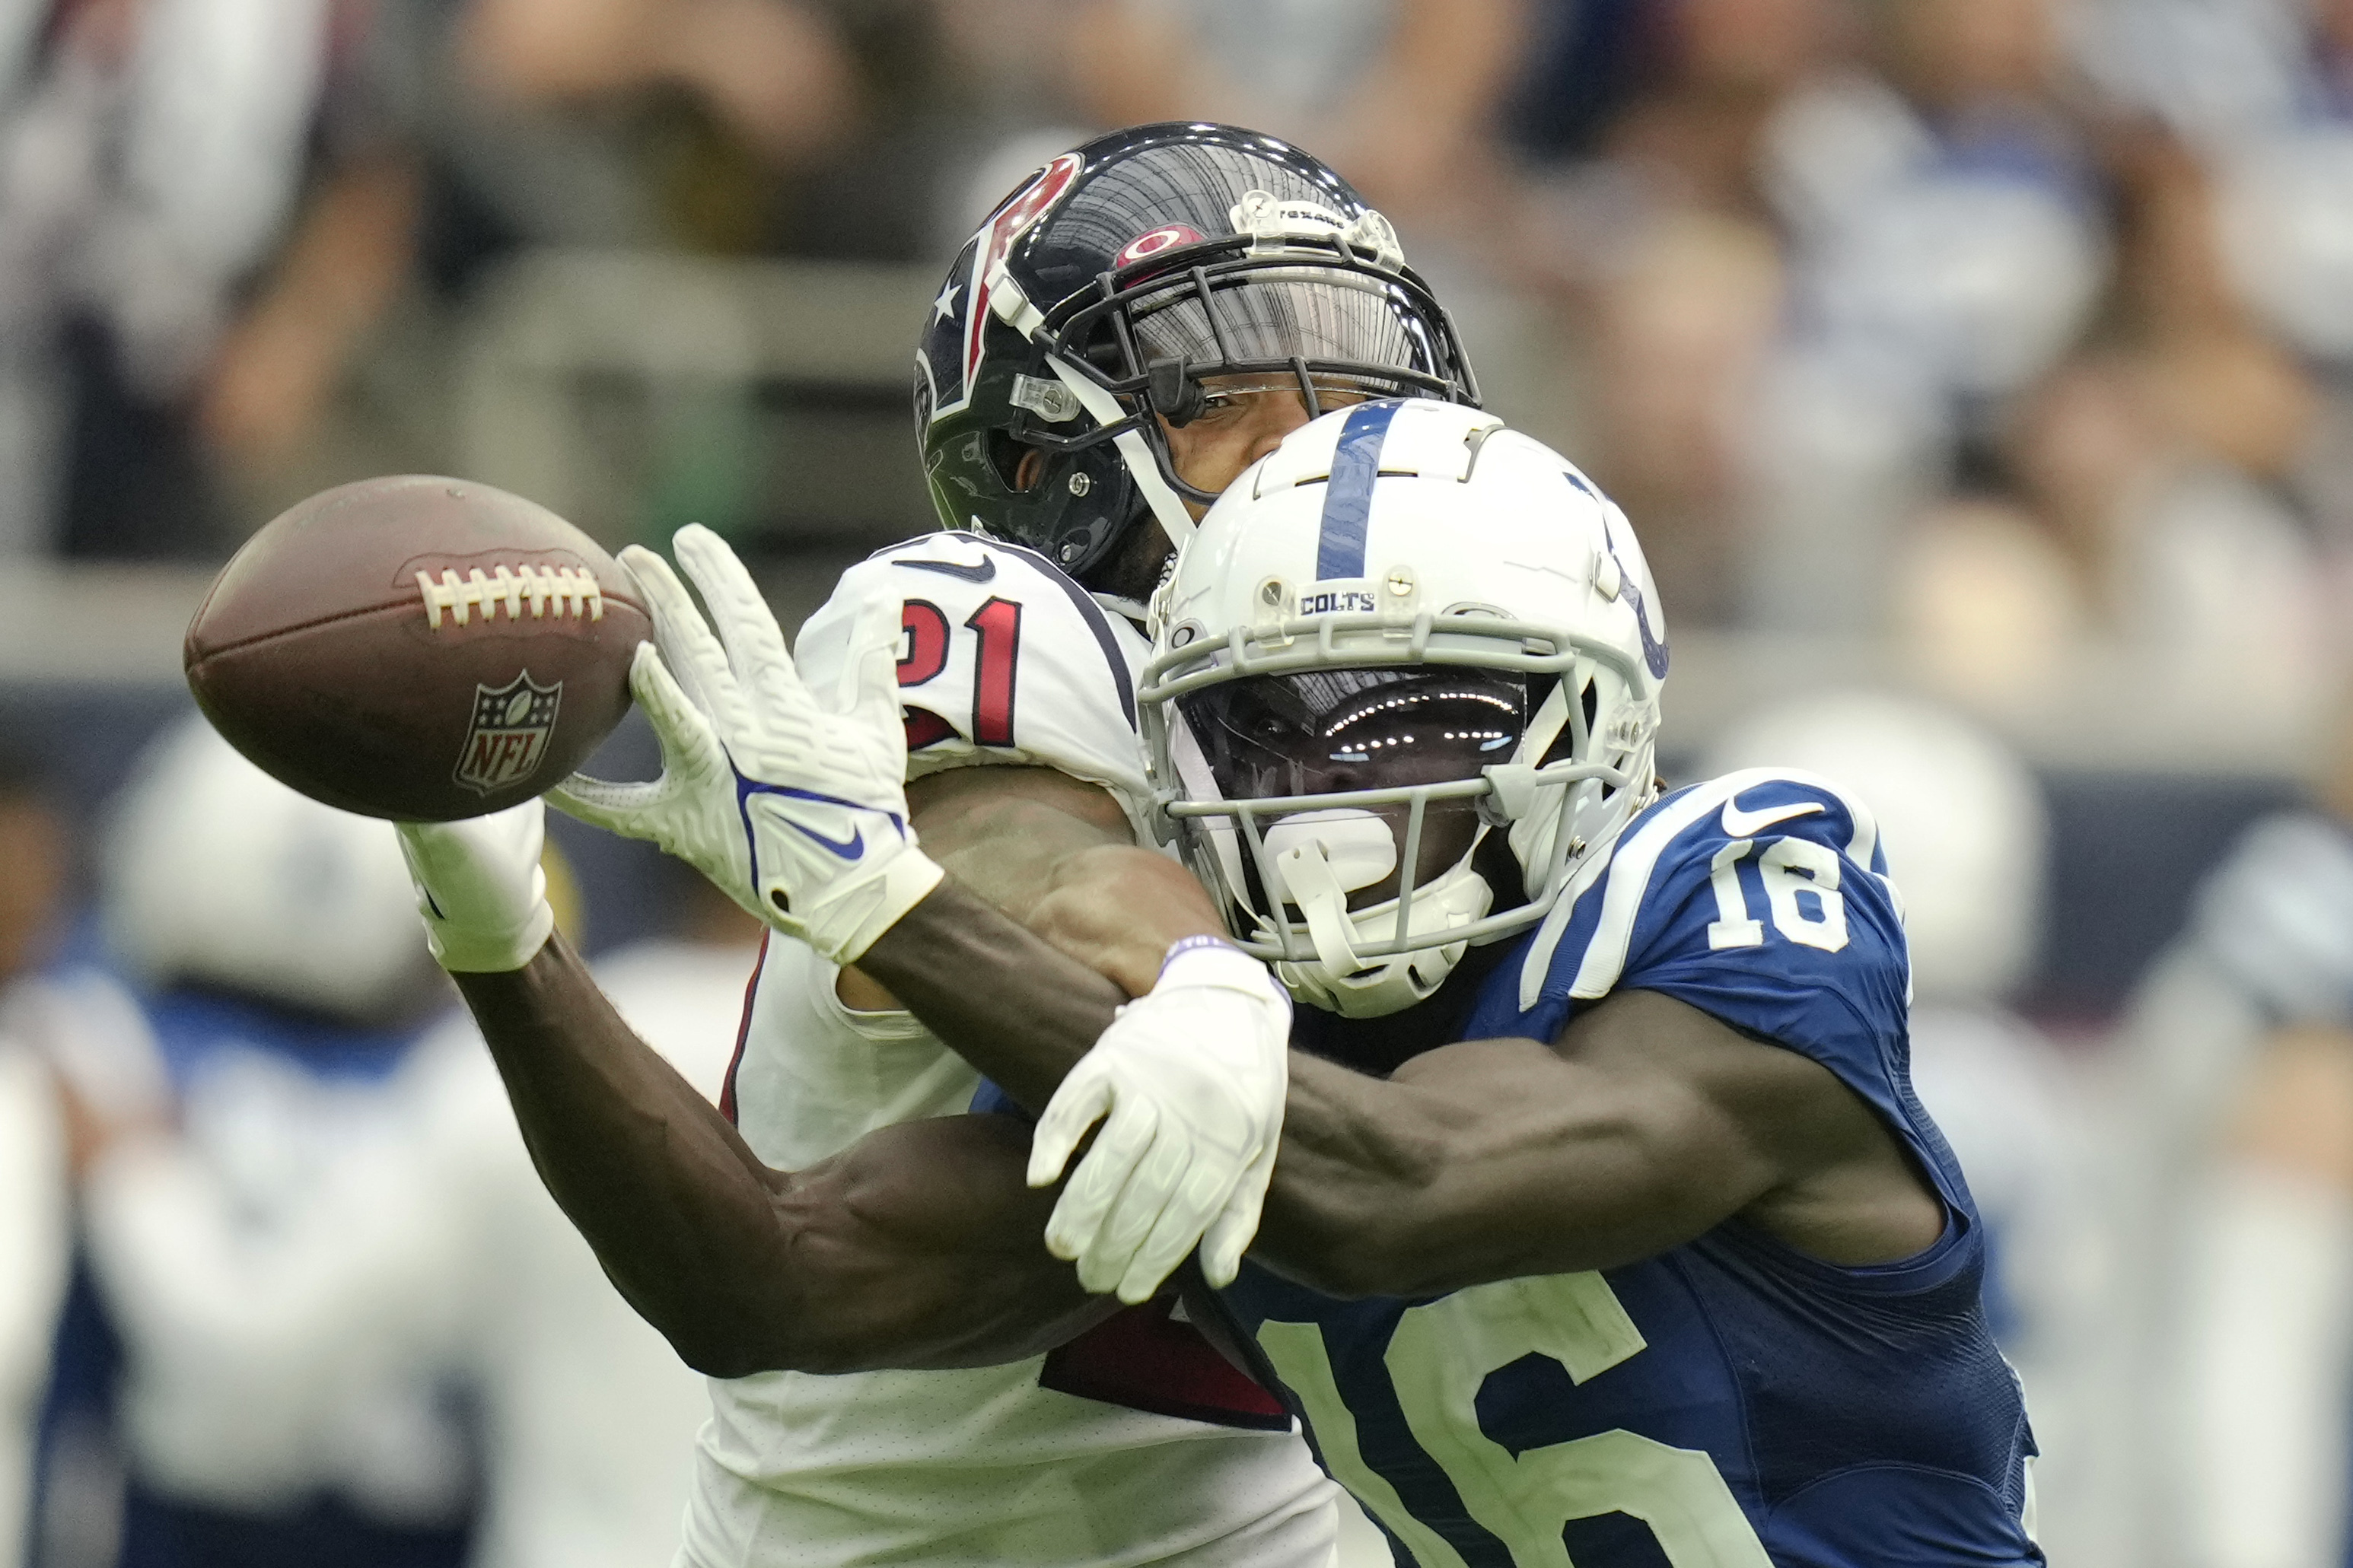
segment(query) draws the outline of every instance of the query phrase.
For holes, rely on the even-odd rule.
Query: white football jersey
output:
[[[1054,1353],[993,1368],[820,1376],[785,1373],[712,1382],[713,1418],[703,1431],[680,1563],[685,1568],[818,1568],[908,1563],[1090,1568],[1171,1562],[1203,1568],[1326,1568],[1335,1560],[1336,1494],[1273,1399],[1240,1375],[1163,1301],[1127,1310]],[[1106,786],[1137,812],[1145,791],[1132,685],[1147,647],[1134,628],[1034,553],[972,534],[944,532],[890,548],[854,568],[803,631],[796,654],[806,677],[820,686],[839,675],[849,630],[881,597],[900,603],[906,636],[900,668],[911,734],[911,773],[993,761],[1039,763]],[[966,1110],[978,1076],[906,1013],[853,1013],[837,998],[836,969],[806,946],[776,934],[767,944],[723,1103],[763,1161],[789,1170],[823,1159],[880,1126]]]
[[[1134,690],[1150,646],[1125,618],[1106,609],[1039,553],[970,533],[934,533],[881,551],[845,573],[834,594],[805,625],[794,648],[797,666],[811,686],[827,690],[842,677],[852,630],[877,608],[897,604],[902,637],[898,673],[908,731],[910,778],[965,764],[1000,763],[1042,764],[1109,789],[1140,823],[1146,792]]]

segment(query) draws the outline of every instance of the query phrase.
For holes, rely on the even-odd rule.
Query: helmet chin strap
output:
[[[1339,867],[1320,835],[1303,837],[1271,856],[1282,888],[1269,890],[1301,910],[1317,955],[1314,963],[1277,963],[1278,976],[1303,1000],[1349,1017],[1370,1017],[1394,1013],[1426,999],[1441,984],[1461,955],[1464,944],[1438,942],[1373,961],[1368,967],[1358,958],[1355,937],[1384,941],[1395,931],[1398,900],[1352,914],[1341,869],[1357,872],[1350,845],[1341,844]],[[1481,919],[1493,903],[1493,893],[1466,854],[1451,869],[1415,890],[1406,937],[1437,936]]]
[[[1182,549],[1197,527],[1185,501],[1166,481],[1142,431],[1129,430],[1114,437],[1113,441],[1152,512],[1175,548]],[[1082,407],[1102,426],[1108,426],[1127,418],[1127,413],[1113,395],[1063,363],[1057,356],[1048,354],[1045,361],[1060,381],[1076,396]]]
[[[1337,975],[1349,975],[1361,968],[1352,939],[1352,931],[1347,916],[1347,892],[1341,885],[1322,841],[1310,837],[1276,856],[1276,864],[1286,891],[1285,900],[1300,909],[1308,924],[1310,936],[1322,966]]]

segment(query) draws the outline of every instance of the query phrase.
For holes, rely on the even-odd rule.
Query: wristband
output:
[[[1168,948],[1153,988],[1157,991],[1171,984],[1171,972],[1182,964],[1188,972],[1180,984],[1214,986],[1276,999],[1288,1011],[1293,1007],[1290,994],[1265,964],[1224,938],[1203,934],[1182,938]]]
[[[1182,955],[1189,952],[1222,948],[1238,952],[1241,951],[1227,939],[1208,934],[1196,934],[1179,939],[1167,949],[1161,963],[1159,973],[1165,974],[1168,967]]]

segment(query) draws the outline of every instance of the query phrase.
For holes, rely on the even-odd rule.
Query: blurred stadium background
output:
[[[589,1508],[596,1459],[529,1448],[516,1408],[593,1425],[599,1400],[512,1394],[515,1342],[450,1329],[432,1290],[314,1287],[308,1238],[351,1226],[318,1196],[344,1163],[308,1099],[216,1114],[185,1007],[220,992],[277,1007],[268,1058],[340,1105],[399,1100],[434,1011],[283,984],[265,958],[303,940],[219,890],[265,872],[269,847],[126,883],[135,759],[186,713],[177,640],[211,573],[253,528],[313,489],[382,471],[451,472],[520,490],[617,546],[702,521],[751,557],[789,627],[860,553],[929,525],[906,406],[910,350],[949,256],[997,197],[1051,153],[1116,123],[1214,117],[1289,136],[1340,168],[1385,212],[1458,318],[1492,408],[1574,458],[1629,510],[1654,563],[1674,636],[1665,749],[1673,774],[1765,760],[1847,775],[1882,807],[1918,948],[1920,1078],[2000,1232],[1999,1321],[2042,1432],[2042,1519],[2060,1563],[2285,1568],[2343,1563],[2353,1467],[2353,4],[2346,0],[0,0],[0,1565],[597,1562],[547,1520]],[[577,931],[595,953],[740,952],[652,858],[561,825]],[[301,1372],[353,1354],[304,1337],[358,1298],[410,1359],[371,1381]],[[140,921],[161,900],[223,941],[200,962]],[[206,1260],[185,1257],[199,1204],[223,1228]],[[648,767],[644,735],[624,730],[606,763]]]

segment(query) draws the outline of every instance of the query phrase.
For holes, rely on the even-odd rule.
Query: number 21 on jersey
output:
[[[1771,1568],[1766,1552],[1710,1456],[1618,1429],[1514,1453],[1482,1430],[1475,1402],[1487,1376],[1532,1353],[1556,1360],[1578,1384],[1643,1351],[1646,1342],[1601,1275],[1591,1272],[1513,1279],[1472,1287],[1403,1311],[1386,1351],[1386,1367],[1412,1438],[1451,1480],[1472,1520],[1508,1547],[1516,1568],[1573,1568],[1562,1534],[1569,1521],[1621,1512],[1646,1522],[1671,1568]],[[1409,1513],[1394,1487],[1363,1457],[1356,1420],[1340,1393],[1320,1325],[1269,1320],[1257,1335],[1279,1376],[1300,1400],[1330,1470],[1408,1549],[1423,1568],[1464,1568],[1464,1560],[1439,1532]]]
[[[979,746],[1012,748],[1022,605],[1017,601],[992,595],[963,625],[976,639],[971,706],[971,742]],[[906,648],[897,666],[898,684],[902,690],[925,685],[940,677],[950,662],[952,632],[948,615],[929,601],[911,598],[902,603],[902,625]],[[946,740],[956,732],[953,723],[923,709],[905,710],[910,750]]]

